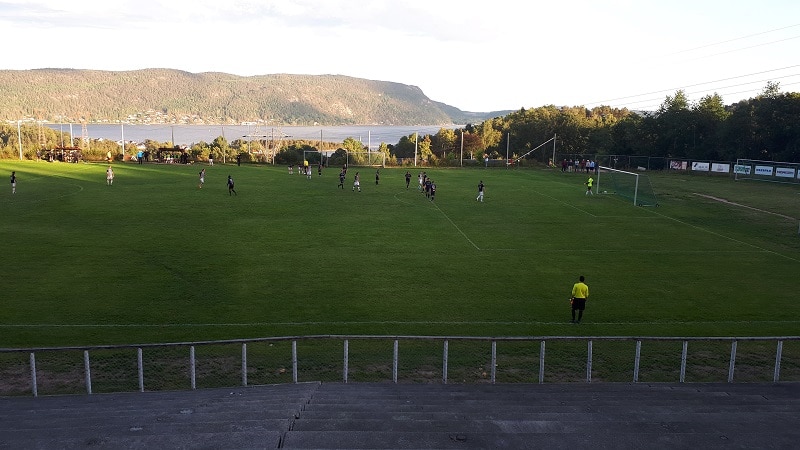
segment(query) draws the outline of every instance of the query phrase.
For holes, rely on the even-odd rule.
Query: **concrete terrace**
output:
[[[698,448],[709,449],[760,448],[788,449],[800,447],[800,383],[649,384],[645,383],[485,384],[313,383],[307,383],[183,391],[0,398],[0,449],[278,449],[447,449],[514,448],[569,449]]]

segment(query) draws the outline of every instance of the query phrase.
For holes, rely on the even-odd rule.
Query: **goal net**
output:
[[[347,151],[347,166],[350,167],[364,166],[375,167],[385,167],[386,163],[386,155],[381,152],[359,152]]]
[[[649,179],[646,175],[600,166],[598,168],[596,188],[598,193],[609,194],[614,194],[632,201],[637,206],[658,206],[655,194]]]

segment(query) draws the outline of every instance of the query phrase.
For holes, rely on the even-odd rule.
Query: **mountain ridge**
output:
[[[58,68],[23,70],[0,70],[0,112],[5,120],[14,121],[21,119],[61,122],[118,123],[227,124],[249,122],[283,125],[441,125],[473,123],[506,114],[511,111],[469,112],[428,98],[419,87],[395,82],[363,79],[344,75],[315,75],[275,74],[242,76],[218,72],[194,73],[175,69],[159,68],[122,71]]]

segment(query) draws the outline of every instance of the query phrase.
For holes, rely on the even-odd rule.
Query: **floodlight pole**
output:
[[[461,130],[461,140],[460,159],[460,164],[463,168],[463,158],[464,138],[464,132],[465,131]]]
[[[414,166],[417,167],[417,162],[418,142],[418,132],[415,132],[415,141],[414,160]]]
[[[553,153],[552,162],[555,166],[556,158],[556,139],[557,135],[558,134],[554,133],[553,142]]]
[[[511,132],[507,133],[507,153],[506,164],[507,170],[509,167],[509,157],[510,139],[510,133]]]

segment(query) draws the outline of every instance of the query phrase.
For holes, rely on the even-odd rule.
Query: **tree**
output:
[[[721,145],[721,135],[724,124],[730,114],[725,108],[722,97],[715,93],[712,95],[707,95],[702,98],[693,109],[692,134],[692,145],[690,150],[687,155],[694,158],[716,160],[723,158],[724,151]]]
[[[774,99],[778,97],[780,93],[780,83],[778,82],[768,81],[762,92],[761,97]]]
[[[456,131],[453,129],[441,128],[437,133],[429,138],[430,146],[430,150],[434,153],[442,157],[449,153],[455,152],[457,139]]]
[[[410,135],[401,137],[398,143],[393,147],[392,152],[393,156],[397,158],[413,158],[416,150],[416,133]]]
[[[418,146],[419,157],[420,161],[429,161],[433,158],[432,145],[432,140],[430,135],[425,135],[421,141],[419,141]]]

